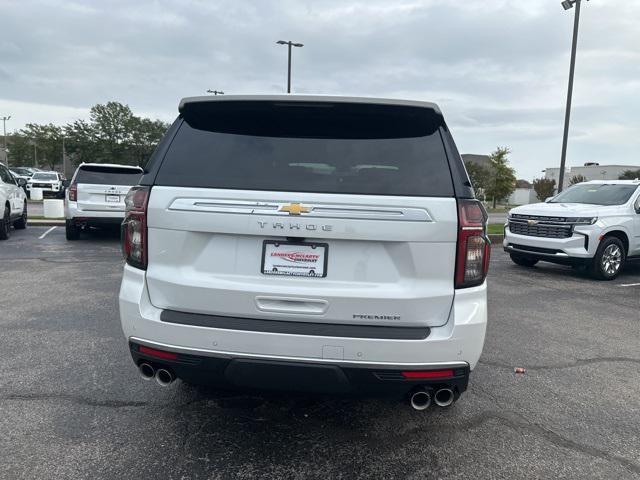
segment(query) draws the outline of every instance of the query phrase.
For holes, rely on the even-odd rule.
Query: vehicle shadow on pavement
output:
[[[541,262],[532,267],[522,267],[514,264],[510,266],[515,271],[522,273],[529,273],[533,275],[538,274],[552,277],[559,279],[563,277],[572,278],[578,280],[584,280],[600,284],[615,283],[628,281],[635,282],[640,282],[640,262],[637,261],[626,264],[617,279],[610,281],[600,281],[591,277],[587,268],[581,267],[573,267],[549,263]]]

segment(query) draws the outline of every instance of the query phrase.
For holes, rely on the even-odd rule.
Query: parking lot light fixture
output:
[[[5,116],[1,118],[3,122],[3,150],[5,153],[6,157],[6,161],[7,167],[9,166],[8,153],[7,145],[6,126],[6,121],[10,120],[12,116],[8,115],[10,116]]]
[[[565,10],[569,10],[575,5],[574,23],[572,45],[568,86],[567,98],[563,136],[563,140],[561,158],[558,187],[558,193],[562,192],[563,188],[566,159],[571,107],[574,76],[579,23],[581,0],[565,0],[560,3]]]
[[[292,47],[296,47],[300,48],[304,46],[302,43],[297,43],[290,41],[279,40],[279,41],[275,42],[280,45],[288,45],[288,65],[287,88],[287,93],[291,93],[291,57]]]

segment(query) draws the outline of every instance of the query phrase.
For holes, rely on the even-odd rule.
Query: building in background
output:
[[[513,193],[509,197],[507,203],[510,205],[514,205],[518,206],[538,202],[536,194],[532,184],[526,180],[516,180],[516,188]]]
[[[563,189],[568,187],[572,178],[576,176],[583,176],[587,181],[596,180],[617,180],[625,171],[632,170],[640,170],[640,166],[628,165],[601,165],[597,163],[585,163],[583,166],[567,168],[565,172]],[[559,178],[559,168],[548,168],[544,170],[545,174],[545,178],[555,180],[557,185]]]

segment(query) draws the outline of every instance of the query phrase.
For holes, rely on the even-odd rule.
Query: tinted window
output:
[[[604,205],[621,205],[627,202],[630,198],[634,191],[638,188],[637,185],[609,184],[584,184],[574,186],[557,195],[550,203],[574,203]]]
[[[57,181],[58,179],[57,174],[55,173],[35,173],[32,178],[33,180],[52,181]]]
[[[12,176],[9,172],[4,166],[0,165],[0,180],[5,183],[10,184],[15,184],[15,183]]]
[[[80,168],[75,179],[75,183],[90,184],[120,185],[125,186],[133,186],[137,184],[142,174],[141,170],[129,168],[107,167],[101,167],[85,166]]]
[[[453,196],[452,180],[439,128],[443,124],[441,116],[426,108],[373,105],[317,103],[313,104],[258,102],[210,102],[195,105],[183,112],[184,121],[172,142],[154,183],[161,185],[258,190],[422,196]]]

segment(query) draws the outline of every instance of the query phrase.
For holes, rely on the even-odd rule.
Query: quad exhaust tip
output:
[[[436,391],[434,396],[434,400],[436,404],[440,407],[447,407],[454,403],[454,393],[451,389],[447,388],[443,388]]]
[[[159,385],[165,387],[170,385],[175,379],[174,374],[169,370],[163,368],[159,368],[156,373],[156,380]]]
[[[156,374],[154,367],[148,363],[141,363],[139,366],[139,372],[142,378],[147,381],[153,379]]]
[[[414,410],[421,411],[426,410],[430,406],[431,402],[431,394],[424,390],[418,390],[411,395],[410,400],[411,405]]]

